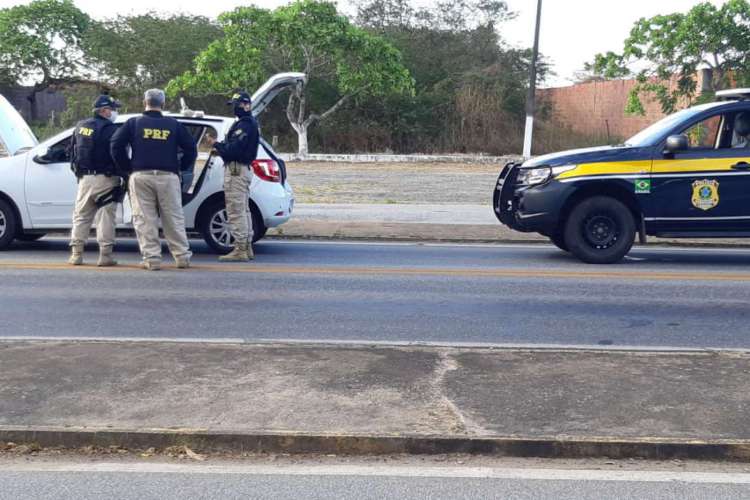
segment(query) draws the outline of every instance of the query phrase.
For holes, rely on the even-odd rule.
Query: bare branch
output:
[[[297,123],[294,114],[294,110],[296,98],[296,94],[294,90],[291,90],[286,111],[288,121],[294,126]]]
[[[339,109],[352,97],[351,94],[347,94],[337,101],[334,105],[321,115],[315,114],[311,114],[308,118],[304,123],[305,126],[308,126],[317,121],[320,122],[325,120]]]
[[[297,122],[301,124],[305,121],[306,106],[307,102],[306,101],[306,97],[304,91],[301,86],[298,86],[296,90],[297,95],[299,102],[298,118]]]

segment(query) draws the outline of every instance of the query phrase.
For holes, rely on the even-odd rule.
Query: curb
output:
[[[640,438],[629,439],[598,437],[529,438],[519,437],[484,437],[310,434],[289,432],[244,433],[170,430],[80,430],[51,428],[27,429],[6,427],[0,429],[0,441],[60,448],[74,449],[89,446],[106,447],[115,446],[127,449],[167,448],[171,446],[186,446],[201,453],[262,453],[372,455],[411,454],[419,455],[448,454],[472,454],[527,458],[602,458],[622,459],[633,458],[664,460],[673,459],[750,461],[750,440],[707,440]]]
[[[466,238],[428,238],[404,236],[393,237],[371,236],[325,235],[316,235],[286,234],[270,233],[262,239],[269,241],[277,240],[290,241],[313,241],[318,240],[322,241],[387,242],[405,243],[472,244],[525,245],[553,246],[548,239],[507,239],[501,238],[497,239],[481,238],[472,239]],[[633,245],[633,249],[663,248],[668,247],[702,249],[750,249],[750,238],[746,243],[715,243],[708,240],[704,242],[696,241],[665,240],[649,241],[645,246],[637,242]]]

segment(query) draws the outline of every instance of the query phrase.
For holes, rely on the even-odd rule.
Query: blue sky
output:
[[[575,72],[582,69],[585,62],[591,60],[594,54],[608,50],[619,51],[634,22],[640,18],[680,11],[687,11],[702,0],[544,0],[540,46],[541,51],[552,60],[553,70],[558,74],[548,82],[548,86],[560,86],[570,84]],[[117,14],[137,13],[153,10],[156,4],[161,12],[179,11],[215,17],[220,13],[240,5],[254,4],[270,8],[289,3],[284,0],[257,0],[253,2],[233,0],[187,1],[181,0],[160,0],[157,4],[150,0],[129,0],[125,2],[104,2],[100,0],[73,0],[81,9],[98,18],[110,17]],[[502,34],[509,43],[516,46],[531,46],[537,0],[507,0],[511,9],[519,14],[517,18],[501,27]],[[28,2],[0,1],[0,8]],[[431,5],[430,1],[416,0],[419,5]],[[722,5],[726,0],[709,0],[716,5]],[[342,0],[338,4],[346,10],[348,3]]]

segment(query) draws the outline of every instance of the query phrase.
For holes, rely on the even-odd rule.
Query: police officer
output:
[[[121,183],[121,178],[117,176],[116,168],[110,153],[110,141],[117,128],[114,124],[120,104],[108,95],[100,95],[94,103],[94,116],[80,122],[76,126],[72,140],[71,157],[71,166],[78,180],[78,188],[74,211],[70,245],[71,255],[68,262],[72,265],[83,265],[83,250],[95,217],[99,213],[96,230],[100,254],[97,266],[112,266],[117,264],[112,255],[115,242],[116,204],[111,203],[99,209],[96,202],[99,197],[110,192]]]
[[[192,180],[192,173],[197,154],[196,142],[184,126],[173,118],[164,116],[162,112],[165,102],[165,92],[159,88],[146,91],[144,100],[145,110],[141,116],[130,118],[114,135],[111,146],[112,155],[118,167],[131,173],[129,183],[129,191],[133,214],[133,221],[145,269],[155,271],[161,268],[161,248],[158,223],[160,217],[169,249],[180,269],[189,268],[191,255],[187,238],[182,201],[183,181]],[[127,149],[130,145],[133,159],[128,158]],[[178,156],[180,149],[182,153],[181,161]]]
[[[251,112],[252,104],[250,95],[245,92],[237,92],[228,104],[234,105],[234,113],[237,119],[230,129],[224,141],[218,143],[209,138],[209,142],[221,157],[225,166],[224,183],[225,204],[231,233],[235,240],[235,245],[232,251],[227,255],[219,257],[220,262],[246,262],[255,258],[252,246],[253,231],[249,216],[249,188],[252,174],[251,165],[256,158],[259,142],[259,134],[258,125]]]
[[[736,117],[734,123],[734,131],[737,142],[733,147],[736,148],[746,148],[750,147],[750,112],[741,112]]]

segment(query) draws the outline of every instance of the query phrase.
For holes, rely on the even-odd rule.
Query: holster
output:
[[[128,179],[126,176],[120,185],[116,186],[109,191],[101,195],[94,201],[97,208],[101,208],[111,203],[122,203],[127,192],[128,186]]]

